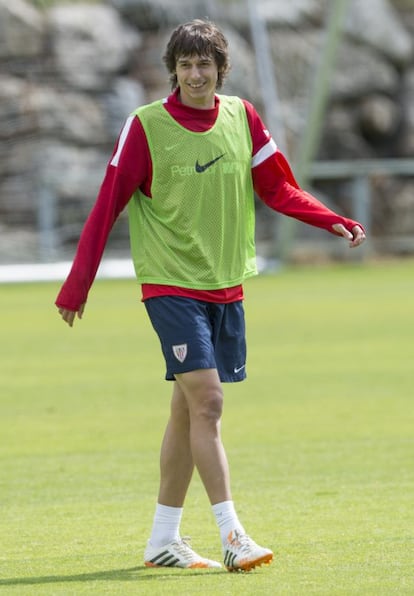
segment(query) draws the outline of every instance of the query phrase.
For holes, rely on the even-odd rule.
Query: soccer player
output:
[[[360,245],[366,239],[363,227],[357,222],[338,215],[299,187],[284,156],[277,147],[253,106],[244,99],[217,94],[229,70],[228,43],[221,31],[210,21],[195,20],[179,26],[172,33],[163,58],[170,75],[172,93],[166,98],[141,107],[128,117],[117,141],[95,204],[84,226],[71,270],[56,300],[61,318],[72,327],[76,316],[81,317],[111,229],[121,211],[128,205],[132,256],[144,303],[153,326],[159,337],[166,364],[166,379],[172,382],[171,411],[161,448],[159,493],[150,537],[144,553],[144,565],[190,568],[221,567],[220,563],[199,556],[179,534],[184,502],[194,468],[198,470],[217,521],[223,548],[224,565],[229,570],[249,570],[273,560],[272,551],[257,544],[247,533],[238,516],[232,498],[227,460],[220,433],[223,396],[222,382],[241,382],[246,376],[245,327],[243,305],[243,281],[257,273],[254,240],[254,192],[272,209],[347,239],[351,248]]]

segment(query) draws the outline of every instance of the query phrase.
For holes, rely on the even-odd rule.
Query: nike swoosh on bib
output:
[[[199,164],[198,160],[197,160],[195,165],[195,169],[197,173],[201,173],[205,171],[220,159],[225,155],[223,154],[219,156],[210,161],[203,165]]]

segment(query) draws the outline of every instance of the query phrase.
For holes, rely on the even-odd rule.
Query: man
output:
[[[196,20],[177,27],[169,40],[164,58],[170,77],[173,92],[169,97],[137,109],[127,120],[117,142],[95,205],[85,224],[71,271],[56,300],[62,318],[72,327],[76,314],[80,319],[110,231],[120,212],[128,204],[132,255],[137,276],[142,285],[142,297],[153,326],[159,337],[166,362],[166,379],[173,381],[171,412],[161,448],[160,463],[160,485],[152,532],[143,558],[147,566],[171,566],[189,568],[220,567],[220,563],[200,557],[180,536],[179,530],[184,501],[194,468],[198,470],[210,501],[220,532],[226,569],[248,571],[273,559],[272,551],[257,544],[249,537],[237,515],[231,495],[228,465],[220,434],[223,395],[222,382],[241,382],[246,376],[246,353],[242,282],[256,273],[254,238],[254,192],[274,210],[346,238],[352,247],[360,245],[365,237],[362,226],[331,211],[298,186],[287,162],[268,133],[253,106],[245,100],[216,94],[229,71],[227,40],[212,22]]]

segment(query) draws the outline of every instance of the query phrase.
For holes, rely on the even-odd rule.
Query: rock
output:
[[[345,31],[352,38],[371,47],[388,58],[393,62],[399,65],[408,64],[413,59],[414,46],[413,39],[404,26],[393,7],[387,0],[351,0],[349,13],[345,25]]]
[[[96,149],[69,145],[59,141],[44,140],[40,141],[36,137],[15,143],[9,148],[8,157],[8,174],[0,179],[1,210],[7,221],[12,221],[21,224],[29,222],[34,223],[38,206],[37,199],[45,188],[55,197],[57,202],[61,204],[68,200],[76,201],[85,206],[83,210],[79,210],[83,218],[93,202],[99,189],[109,157],[107,152]]]
[[[106,128],[105,115],[100,105],[94,98],[75,92],[70,92],[52,88],[38,87],[33,89],[30,98],[27,103],[27,110],[31,111],[39,129],[42,135],[48,134],[71,143],[77,143],[81,145],[98,145],[109,141],[109,136]]]
[[[45,85],[39,85],[13,77],[0,77],[0,118],[5,124],[0,130],[0,138],[8,138],[36,132],[41,135],[53,135],[69,141],[87,145],[94,145],[108,142],[109,136],[106,128],[105,115],[99,102],[86,95]]]
[[[38,55],[43,51],[44,43],[45,23],[41,13],[30,4],[21,0],[13,0],[13,2],[6,0],[0,0],[0,58],[6,58]]]
[[[146,90],[148,101],[153,101],[169,94],[170,90],[169,76],[165,66],[162,60],[162,56],[165,50],[171,31],[161,28],[156,31],[143,33],[142,44],[139,53],[135,53],[132,59],[131,73],[138,77]]]
[[[369,145],[367,141],[361,137],[357,116],[355,110],[350,109],[350,106],[338,103],[331,106],[324,120],[321,143],[318,155],[318,159],[325,160],[346,159],[371,158],[375,155],[374,151]]]
[[[314,80],[318,63],[321,59],[323,36],[320,30],[306,31],[299,37],[295,31],[272,31],[270,39],[275,70],[284,123],[291,153],[296,154],[298,140],[303,136],[310,105],[310,99],[315,91]],[[394,66],[369,48],[360,49],[346,39],[340,46],[329,93],[331,105],[344,105],[348,101],[348,111],[352,110],[350,104],[372,93],[380,92],[391,96],[397,92],[399,85],[399,78]],[[343,148],[347,157],[356,156],[360,150],[362,156],[370,155],[371,151],[363,139],[360,139],[360,131],[355,123],[354,115],[349,116],[354,122],[351,128],[340,126],[340,136],[335,121],[339,117],[336,111],[332,118],[327,114],[331,129],[325,139],[329,139],[326,153],[338,156]],[[341,108],[341,116],[338,121],[339,125],[343,120],[345,111]]]
[[[398,104],[386,95],[374,94],[364,97],[359,106],[359,120],[360,128],[364,136],[373,142],[386,142],[395,135],[401,123],[401,113]]]
[[[124,77],[118,77],[113,80],[112,87],[108,93],[103,95],[102,104],[103,104],[106,117],[106,129],[112,141],[117,138],[126,118],[133,110],[147,102],[147,93],[140,82],[130,77],[122,76]]]
[[[222,92],[231,95],[238,95],[256,104],[261,105],[263,100],[257,77],[257,68],[255,58],[248,43],[245,38],[233,29],[228,29],[224,28],[224,32],[229,42],[229,46],[231,49],[230,57],[231,67],[227,80],[225,82]]]
[[[288,2],[276,2],[273,0],[256,0],[256,4],[258,12],[269,28],[290,27],[297,28],[308,27],[310,23],[315,24],[320,24],[323,20],[324,9],[319,0],[291,0]]]
[[[264,22],[269,30],[283,30],[287,27],[294,29],[302,28],[306,29],[310,24],[322,23],[324,10],[319,0],[291,0],[288,2],[276,2],[273,0],[249,0],[253,8]],[[212,2],[216,9],[213,13],[214,17],[218,23],[226,22],[227,24],[242,30],[250,30],[249,11],[241,9],[240,4],[236,2],[216,3]]]
[[[192,20],[194,18],[204,18],[206,15],[205,3],[201,0],[110,0],[110,4],[119,11],[122,16],[128,21],[132,23],[141,31],[152,31],[167,27],[170,31],[175,25]]]
[[[197,18],[203,18],[207,17],[224,27],[225,25],[245,31],[250,28],[248,11],[243,4],[236,2],[224,2],[217,0],[110,0],[111,5],[118,9],[122,15],[132,22],[141,30],[155,30],[176,25]],[[297,27],[310,22],[320,22],[323,14],[323,8],[318,0],[291,0],[287,2],[276,2],[272,0],[255,0],[253,4],[261,18],[265,19],[269,27]]]
[[[38,201],[34,199],[34,192],[33,180],[33,172],[26,172],[24,176],[16,175],[11,175],[4,177],[0,180],[0,194],[2,198],[1,205],[2,220],[10,226],[20,226],[28,229],[36,227]]]
[[[30,92],[31,85],[29,81],[19,78],[7,75],[0,75],[0,120],[1,124],[0,131],[0,139],[10,139],[20,135],[27,134],[34,131],[36,126],[31,114],[26,109],[26,103],[27,97]]]
[[[86,205],[84,209],[88,210],[94,201],[102,181],[109,158],[108,152],[90,147],[82,149],[76,146],[72,146],[56,141],[43,141],[33,159],[33,164],[37,173],[38,186],[46,185],[56,196],[59,201],[74,200]]]
[[[128,63],[130,53],[139,47],[140,37],[138,33],[122,22],[117,12],[109,6],[101,5],[71,5],[67,4],[57,6],[49,11],[49,19],[53,51],[57,65],[57,70],[66,82],[76,88],[89,91],[98,91],[106,89],[111,77],[125,67]]]
[[[342,100],[360,98],[373,93],[380,93],[392,95],[397,93],[400,82],[398,73],[395,67],[380,54],[369,48],[363,48],[357,44],[353,44],[346,39],[340,46],[335,70],[333,78],[331,91],[334,98]]]
[[[323,49],[324,38],[321,29],[302,33],[300,37],[293,31],[272,32],[271,37],[272,52],[280,95],[282,99],[289,100],[293,97],[308,97],[313,90],[312,84]],[[393,65],[380,55],[369,48],[363,48],[354,44],[348,40],[344,40],[338,50],[337,60],[332,79],[330,93],[337,99],[349,99],[363,96],[367,93],[378,92],[393,94],[398,89],[399,81],[398,73]]]

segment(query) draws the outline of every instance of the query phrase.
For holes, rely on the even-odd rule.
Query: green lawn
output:
[[[231,466],[234,497],[243,524],[256,541],[275,549],[274,563],[248,574],[230,574],[224,571],[149,570],[142,566],[143,550],[150,530],[158,485],[158,450],[168,412],[170,385],[163,380],[163,360],[134,281],[97,281],[83,320],[70,330],[59,319],[52,306],[59,284],[0,285],[1,338],[0,354],[0,593],[21,595],[82,594],[205,595],[389,595],[414,594],[414,323],[413,319],[414,261],[390,263],[285,269],[275,276],[261,276],[246,283],[246,306],[249,354],[247,382],[225,387],[224,438]],[[218,532],[200,481],[195,477],[188,498],[181,531],[191,536],[194,548],[209,558],[222,558]]]

